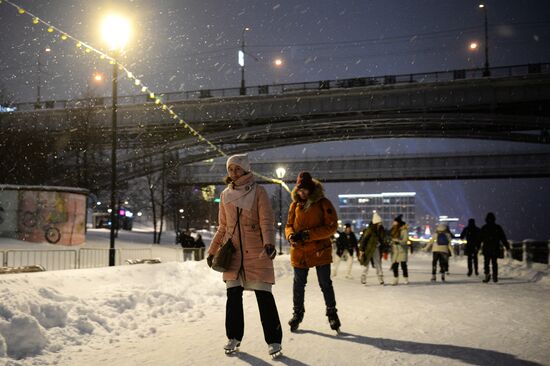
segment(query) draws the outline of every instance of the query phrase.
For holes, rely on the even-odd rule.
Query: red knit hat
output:
[[[315,183],[313,181],[311,174],[307,172],[301,172],[298,176],[296,183],[297,190],[298,189],[307,189],[310,193],[314,191],[315,187]]]

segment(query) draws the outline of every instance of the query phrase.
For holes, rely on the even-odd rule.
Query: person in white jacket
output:
[[[448,272],[448,260],[452,253],[452,248],[451,243],[452,237],[448,229],[446,224],[440,223],[436,229],[436,233],[432,237],[430,241],[425,248],[426,251],[432,250],[433,255],[432,264],[432,276],[431,281],[436,282],[436,272],[438,261],[440,266],[441,281],[445,282],[445,273]]]

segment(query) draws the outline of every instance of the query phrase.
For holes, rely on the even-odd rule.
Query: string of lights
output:
[[[32,24],[35,26],[44,25],[48,34],[57,35],[63,41],[72,40],[75,44],[76,48],[87,54],[95,54],[99,55],[100,59],[108,61],[111,64],[118,64],[120,70],[124,71],[127,78],[132,81],[135,86],[140,87],[141,93],[146,93],[151,100],[163,111],[169,114],[172,119],[189,130],[190,134],[202,142],[208,145],[222,156],[227,157],[226,153],[206,138],[185,121],[173,108],[162,101],[161,97],[157,95],[139,79],[123,64],[111,56],[88,43],[77,38],[35,15],[31,12],[16,4],[9,0],[0,0],[0,6],[4,3],[16,8],[19,15],[26,15],[32,18]],[[291,192],[283,180],[268,177],[255,173],[258,176],[266,180],[274,183],[283,185],[288,192]]]

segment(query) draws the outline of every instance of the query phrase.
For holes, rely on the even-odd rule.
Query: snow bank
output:
[[[129,337],[145,337],[156,332],[156,326],[178,321],[193,322],[201,319],[209,306],[222,305],[225,299],[225,289],[219,274],[212,271],[203,262],[148,264],[95,269],[7,275],[0,277],[0,356],[0,360],[18,360],[50,352],[58,352],[70,345],[93,346],[93,339],[107,337],[111,343],[120,342]]]

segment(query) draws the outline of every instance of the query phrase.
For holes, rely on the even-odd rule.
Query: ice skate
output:
[[[238,351],[238,347],[240,346],[240,341],[236,339],[230,339],[224,347],[225,354],[228,355],[232,354]]]
[[[367,283],[367,276],[364,274],[362,274],[361,277],[361,284],[362,284],[366,285]]]
[[[331,329],[335,330],[338,333],[340,333],[340,328],[341,324],[337,314],[337,309],[335,308],[327,308],[327,310],[326,314],[328,318]]]
[[[294,309],[293,317],[288,322],[291,332],[295,332],[298,328],[300,323],[302,322],[304,314],[305,311],[303,309],[299,310]]]
[[[275,359],[282,355],[282,349],[281,344],[277,343],[273,343],[268,345],[268,352],[272,359]]]
[[[404,285],[408,285],[409,283],[408,277],[404,277],[404,282],[403,283]]]
[[[445,282],[445,273],[442,273],[441,276],[441,281],[444,282]]]
[[[434,275],[436,274],[432,275],[431,280],[432,283],[435,283],[436,281],[436,275]]]
[[[392,283],[393,287],[394,286],[398,285],[399,281],[399,278],[398,277],[394,277],[394,279]]]
[[[491,275],[490,274],[486,274],[484,279],[481,281],[484,283],[488,283],[490,281],[491,277]]]
[[[380,285],[384,285],[384,281],[382,276],[378,276],[378,280]]]

